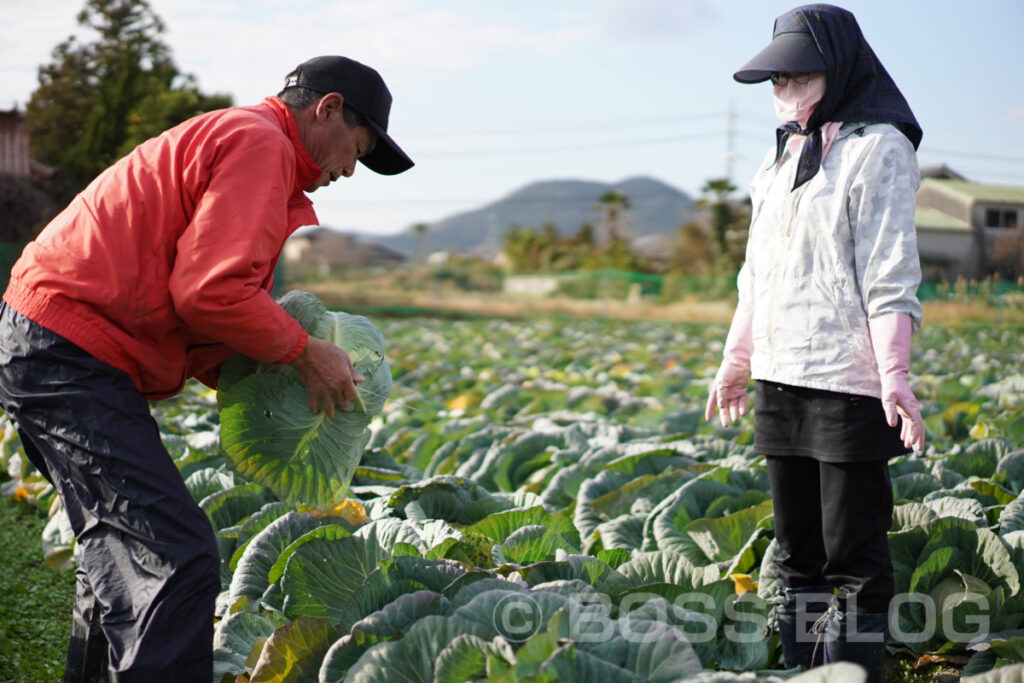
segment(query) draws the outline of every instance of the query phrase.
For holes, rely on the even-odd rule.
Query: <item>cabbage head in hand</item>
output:
[[[246,479],[269,487],[280,499],[291,504],[329,508],[344,498],[371,433],[367,427],[373,417],[381,412],[392,387],[391,372],[386,360],[383,334],[365,317],[329,311],[314,293],[291,290],[278,302],[311,336],[333,342],[348,353],[356,371],[366,379],[356,386],[358,394],[349,411],[337,411],[333,417],[310,413],[307,391],[291,366],[260,363],[239,354],[224,362],[218,383],[217,403],[220,411],[221,445],[233,469]]]

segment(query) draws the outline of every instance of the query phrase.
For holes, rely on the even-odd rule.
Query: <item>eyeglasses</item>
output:
[[[795,74],[780,72],[774,72],[769,77],[773,85],[779,86],[777,85],[786,86],[790,81],[802,85],[806,85],[814,74],[812,73]]]

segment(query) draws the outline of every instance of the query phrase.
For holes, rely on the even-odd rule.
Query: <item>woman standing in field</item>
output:
[[[869,681],[879,681],[894,587],[887,537],[893,506],[887,459],[925,446],[919,404],[907,383],[911,334],[920,326],[921,308],[915,293],[921,278],[913,214],[919,174],[915,151],[922,134],[910,107],[862,35],[853,14],[839,7],[817,4],[795,8],[776,19],[771,43],[733,75],[740,83],[772,82],[776,114],[783,124],[750,189],[753,210],[745,263],[739,274],[739,302],[725,344],[723,362],[714,379],[705,411],[709,421],[717,409],[724,427],[746,413],[748,380],[755,379],[754,451],[765,455],[773,499],[778,573],[782,590],[777,611],[786,667],[852,660],[868,669]]]

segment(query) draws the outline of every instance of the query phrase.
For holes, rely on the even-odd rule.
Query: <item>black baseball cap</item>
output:
[[[325,94],[338,92],[344,99],[344,103],[364,117],[367,125],[377,133],[378,139],[373,151],[359,159],[365,166],[374,172],[385,175],[394,175],[408,170],[415,164],[387,133],[388,119],[393,98],[382,78],[376,70],[352,59],[341,56],[319,56],[302,63],[286,76],[284,89],[302,87]]]
[[[827,67],[805,19],[799,7],[777,18],[774,25],[773,36],[771,43],[750,60],[738,71],[734,74],[734,79],[741,83],[758,83],[769,79],[772,73],[780,72],[793,73],[810,73],[825,71]]]

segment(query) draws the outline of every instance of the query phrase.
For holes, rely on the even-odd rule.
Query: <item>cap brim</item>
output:
[[[373,151],[359,159],[370,170],[383,175],[395,175],[408,170],[413,167],[414,163],[411,159],[382,128],[366,116],[364,122],[377,133],[377,141]]]
[[[772,73],[778,72],[795,73],[811,73],[826,70],[826,66],[812,36],[805,32],[785,32],[776,36],[769,45],[762,50],[734,74],[734,79],[741,83],[758,83],[769,79]]]

